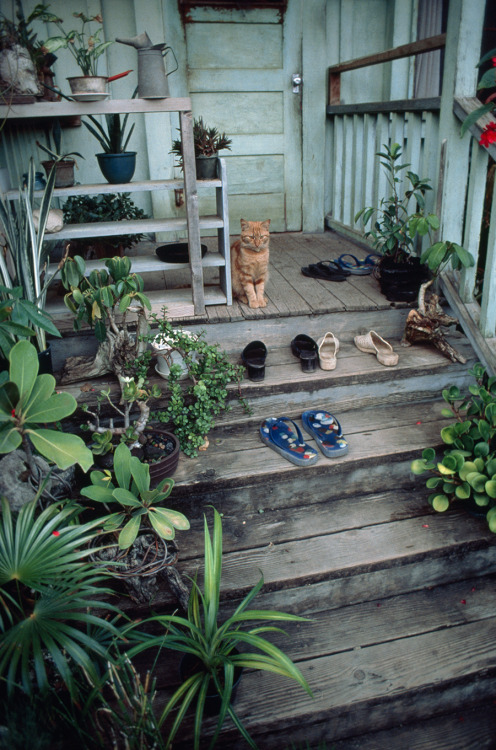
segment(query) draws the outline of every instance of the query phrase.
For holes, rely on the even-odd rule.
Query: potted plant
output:
[[[93,442],[90,447],[99,466],[110,468],[113,464],[113,453],[118,443],[124,443],[149,466],[152,483],[156,484],[163,479],[174,474],[179,461],[179,441],[174,434],[149,425],[150,413],[149,399],[161,397],[161,389],[156,385],[149,385],[146,377],[140,376],[135,378],[123,376],[121,398],[118,405],[112,400],[109,389],[101,391],[97,398],[97,406],[94,412],[85,404],[81,408],[90,418],[83,428],[91,433]],[[102,417],[102,408],[105,404],[109,408],[111,416],[107,419]]]
[[[96,155],[102,174],[109,183],[114,184],[130,182],[134,174],[136,163],[136,152],[126,150],[135,126],[134,122],[126,135],[126,129],[129,113],[125,115],[122,121],[119,113],[105,114],[106,128],[94,117],[90,115],[89,119],[92,124],[83,119],[82,123],[101,145],[103,152]]]
[[[61,142],[62,138],[62,134],[60,122],[59,118],[54,118],[49,126],[45,131],[47,143],[46,146],[38,141],[36,141],[37,146],[51,158],[40,162],[48,176],[52,169],[55,171],[55,180],[54,187],[58,188],[73,186],[75,181],[74,172],[76,164],[74,157],[85,158],[78,152],[62,153]]]
[[[127,193],[70,196],[63,206],[64,224],[74,224],[104,222],[110,222],[141,219],[147,218],[146,213],[135,204]],[[144,238],[144,234],[133,234],[108,237],[82,239],[71,242],[71,249],[87,258],[105,258],[117,255],[123,256],[125,250],[130,248]]]
[[[205,551],[203,591],[193,579],[186,618],[176,615],[154,616],[149,621],[163,625],[167,633],[134,647],[128,652],[130,657],[150,647],[165,647],[182,653],[188,662],[182,666],[184,681],[168,701],[157,722],[162,729],[170,718],[172,722],[167,734],[166,747],[171,746],[189,707],[194,707],[194,729],[193,748],[197,750],[200,746],[202,722],[205,710],[209,710],[210,695],[218,703],[214,709],[218,711],[217,725],[209,746],[214,747],[226,717],[230,717],[250,747],[257,747],[231,705],[236,674],[244,668],[266,670],[295,679],[312,698],[310,687],[298,668],[282,651],[263,637],[261,633],[281,630],[271,625],[260,625],[261,622],[304,622],[306,618],[278,611],[252,610],[248,608],[263,586],[263,576],[238,606],[233,615],[220,624],[220,594],[222,567],[222,522],[219,514],[214,508],[214,525],[211,539],[206,516],[204,520],[204,539]],[[248,652],[240,652],[243,645],[248,645]],[[255,622],[256,626],[249,629],[243,628]]]
[[[413,172],[407,171],[406,176],[409,186],[401,197],[399,185],[402,181],[400,175],[410,164],[401,164],[402,150],[398,143],[393,143],[390,148],[384,143],[382,152],[377,154],[386,173],[391,194],[380,201],[379,207],[364,207],[355,216],[355,222],[361,219],[364,227],[374,218],[372,227],[364,236],[372,238],[372,245],[382,256],[378,264],[378,276],[382,293],[391,301],[411,301],[416,300],[421,282],[426,280],[426,270],[416,255],[416,239],[440,227],[437,215],[425,213],[425,193],[432,189],[428,179],[421,179]],[[415,211],[410,210],[410,201],[414,201]]]
[[[103,20],[100,14],[88,17],[82,12],[72,14],[81,21],[81,30],[73,29],[66,31],[62,25],[63,21],[57,16],[45,10],[40,17],[44,22],[53,23],[61,33],[57,36],[51,37],[43,42],[44,51],[54,53],[61,49],[68,49],[82,71],[82,75],[68,78],[72,93],[83,100],[90,100],[106,96],[106,90],[107,76],[98,76],[98,62],[100,57],[113,42],[109,41],[105,42],[101,41],[102,27]],[[90,33],[88,26],[93,23],[101,24],[95,31]]]
[[[227,137],[225,133],[220,133],[216,127],[210,127],[205,124],[202,117],[193,120],[193,133],[197,179],[211,179],[216,177],[217,160],[218,152],[224,149],[230,150],[232,140]],[[177,139],[172,141],[172,147],[169,153],[173,154],[178,157],[178,164],[182,169],[183,163],[182,141]]]
[[[15,21],[8,18],[0,12],[0,58],[4,58],[6,65],[3,69],[10,69],[13,79],[7,83],[10,90],[3,90],[3,95],[10,99],[10,95],[18,92],[28,96],[53,100],[56,96],[43,84],[53,85],[53,72],[50,66],[55,62],[56,58],[53,54],[45,52],[42,47],[31,27],[32,22],[43,17],[47,7],[40,3],[36,5],[31,13],[26,17],[23,10],[21,0],[15,0]],[[28,75],[26,55],[33,65],[33,75]],[[23,57],[25,62],[20,63]]]
[[[147,347],[144,337],[150,331],[146,311],[151,309],[151,302],[144,293],[143,279],[137,274],[131,273],[131,260],[127,257],[115,257],[105,261],[106,269],[99,269],[87,274],[85,261],[80,255],[66,260],[61,272],[62,283],[67,290],[64,300],[67,306],[75,314],[74,329],[79,330],[83,321],[93,328],[100,347],[92,361],[85,358],[70,358],[66,360],[62,381],[71,382],[112,372],[117,376],[123,390],[127,378],[134,375],[133,366]],[[129,318],[132,314],[137,321],[135,336],[129,329]]]
[[[197,456],[198,450],[208,446],[207,435],[214,425],[215,418],[221,411],[229,409],[229,394],[227,387],[229,383],[240,383],[244,372],[242,367],[230,361],[226,352],[222,351],[218,344],[209,344],[205,339],[204,331],[192,337],[190,332],[173,327],[166,318],[164,309],[162,318],[152,313],[149,320],[157,327],[144,338],[155,346],[158,339],[166,342],[168,355],[171,363],[167,378],[170,395],[165,409],[153,412],[153,417],[162,423],[171,425],[172,430],[179,440],[182,451],[189,456]],[[183,364],[172,364],[172,356],[175,351],[180,355]],[[183,377],[183,365],[187,369],[188,378],[184,386],[181,382]],[[238,394],[239,399],[248,411],[248,406]]]
[[[485,517],[491,531],[496,532],[496,377],[488,377],[484,367],[479,362],[469,373],[474,376],[475,384],[470,387],[470,395],[463,395],[456,385],[442,391],[442,396],[450,408],[443,409],[442,415],[456,419],[441,430],[441,438],[447,447],[442,458],[438,459],[433,449],[424,449],[421,459],[413,460],[411,467],[414,474],[431,473],[425,485],[432,491],[428,499],[435,511],[443,512],[452,507],[464,507]]]
[[[34,328],[36,341],[43,371],[51,371],[51,357],[46,338],[47,333],[60,338],[60,333],[44,308],[48,286],[59,271],[58,267],[52,276],[47,275],[48,259],[44,247],[44,238],[53,192],[55,173],[51,170],[40,203],[38,224],[36,228],[33,214],[34,198],[34,163],[31,158],[29,167],[27,184],[20,187],[19,201],[8,201],[0,196],[0,222],[6,242],[6,252],[0,254],[0,298],[11,303],[11,319],[14,323]]]

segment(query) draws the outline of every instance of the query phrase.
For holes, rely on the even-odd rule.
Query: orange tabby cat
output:
[[[268,304],[263,292],[268,279],[269,259],[269,231],[270,219],[262,222],[241,220],[241,238],[231,245],[231,259],[232,287],[234,297],[253,308],[264,307]]]

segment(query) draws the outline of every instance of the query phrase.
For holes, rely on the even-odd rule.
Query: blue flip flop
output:
[[[304,442],[302,434],[297,424],[292,420],[286,417],[280,417],[278,418],[268,418],[264,420],[260,428],[260,436],[262,441],[266,445],[297,466],[310,466],[317,462],[319,456],[316,450]]]
[[[341,427],[337,419],[331,414],[323,410],[307,410],[302,415],[302,419],[305,430],[314,437],[319,448],[326,457],[331,458],[342,456],[348,453],[348,444],[343,436]]]
[[[371,254],[364,260],[360,260],[351,254],[343,254],[337,259],[336,263],[342,268],[348,271],[352,274],[359,275],[366,275],[371,273],[376,263],[372,258],[376,257]]]

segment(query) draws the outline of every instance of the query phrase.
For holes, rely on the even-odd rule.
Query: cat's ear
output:
[[[248,227],[249,222],[241,218],[240,221],[242,231]]]
[[[261,221],[261,225],[264,229],[269,230],[270,222],[271,220],[269,219],[262,222]]]

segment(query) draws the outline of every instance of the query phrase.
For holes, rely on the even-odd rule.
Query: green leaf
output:
[[[486,482],[485,487],[485,491],[488,496],[493,499],[496,499],[496,480],[490,480]]]
[[[22,441],[22,438],[18,430],[11,424],[3,424],[0,428],[0,454],[8,453],[18,448]]]
[[[456,497],[460,499],[468,499],[471,495],[471,490],[470,486],[468,482],[464,482],[463,484],[456,487],[455,492]]]
[[[149,512],[148,518],[153,527],[159,536],[164,539],[169,540],[174,539],[175,533],[173,526],[169,523],[167,521],[163,516],[159,515],[156,510],[154,510]]]
[[[48,429],[39,429],[35,430],[29,429],[26,431],[36,450],[42,455],[55,463],[60,469],[65,470],[77,462],[85,473],[93,466],[93,455],[79,436]]]
[[[113,502],[114,499],[112,489],[113,491],[113,487],[105,487],[99,486],[91,485],[81,489],[80,494],[96,502],[109,503]]]
[[[120,443],[117,447],[114,453],[114,473],[119,487],[129,489],[131,481],[131,453],[128,447],[124,443]]]
[[[432,500],[431,504],[435,511],[440,512],[444,512],[448,509],[450,505],[449,499],[446,495],[440,494],[442,495],[436,495]]]
[[[153,507],[153,514],[160,517],[166,522],[175,528],[182,531],[190,529],[190,524],[186,516],[178,511],[167,509]]]
[[[134,542],[138,534],[140,526],[141,521],[141,517],[137,516],[129,520],[120,533],[118,542],[120,549],[126,549],[130,547]]]
[[[119,487],[113,490],[113,498],[122,505],[141,508],[142,504],[136,497],[132,492],[124,488]]]
[[[10,353],[10,380],[16,384],[18,388],[21,402],[26,403],[30,395],[38,374],[39,367],[38,356],[36,349],[30,342],[23,340],[15,344]]]
[[[61,393],[53,394],[46,400],[42,400],[41,396],[48,388],[49,379],[54,380],[52,375],[41,375],[37,380],[43,379],[39,386],[40,397],[35,399],[31,398],[28,408],[24,412],[26,419],[29,423],[54,423],[67,417],[73,413],[77,407],[76,399],[70,394],[66,393]],[[33,389],[32,396],[36,389],[36,385]]]
[[[485,493],[485,485],[487,481],[487,477],[484,475],[477,472],[467,474],[467,480],[471,487],[478,493]]]
[[[138,489],[140,495],[148,491],[150,486],[150,479],[149,466],[141,462],[136,456],[132,456],[130,462],[130,471]]]
[[[410,468],[413,474],[418,475],[422,474],[427,470],[426,465],[426,461],[423,459],[417,459],[411,462]]]

